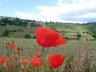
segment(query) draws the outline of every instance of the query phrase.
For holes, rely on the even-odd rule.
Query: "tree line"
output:
[[[28,26],[33,27],[40,26],[40,22],[34,20],[22,19],[15,17],[7,17],[1,16],[0,19],[0,26],[12,25],[23,26]]]

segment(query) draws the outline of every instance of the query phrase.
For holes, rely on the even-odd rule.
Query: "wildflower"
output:
[[[17,55],[21,53],[23,51],[19,50],[16,50],[16,53]]]
[[[68,42],[64,39],[63,39],[62,35],[53,30],[49,28],[39,27],[37,27],[36,32],[36,39],[38,44],[47,48],[51,47],[55,47],[63,44],[66,44]]]
[[[31,62],[27,59],[20,59],[20,64],[29,64]]]
[[[1,65],[6,62],[7,62],[7,58],[4,56],[0,56],[0,65]]]
[[[56,68],[62,65],[65,59],[65,57],[63,55],[59,54],[53,54],[48,57],[50,65],[52,68]]]
[[[39,59],[41,58],[34,58],[31,60],[31,64],[35,67],[38,67],[42,65],[44,63]]]
[[[36,55],[36,56],[40,58],[42,55],[42,53],[41,52],[37,52]]]
[[[15,49],[17,47],[15,43],[8,43],[7,46],[8,48],[12,48]]]

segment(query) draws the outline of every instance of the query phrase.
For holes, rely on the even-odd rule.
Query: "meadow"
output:
[[[72,41],[67,41],[69,42],[65,45],[62,45],[58,47],[57,46],[54,50],[54,47],[49,49],[49,53],[53,53],[57,52],[58,53],[62,53],[66,55],[70,55],[69,56],[76,53],[79,54],[77,53],[82,52],[88,50],[92,50],[96,51],[96,41],[78,41],[74,40]],[[42,47],[37,44],[35,39],[26,39],[12,38],[0,38],[0,46],[2,46],[2,48],[0,48],[0,52],[1,50],[0,54],[1,54],[3,49],[3,51],[6,50],[5,45],[6,47],[6,43],[14,41],[17,45],[18,47],[23,48],[25,54],[28,53],[32,52],[33,54],[36,50],[36,52],[41,51],[41,49]]]

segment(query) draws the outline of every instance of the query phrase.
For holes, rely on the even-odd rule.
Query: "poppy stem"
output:
[[[57,68],[56,72],[59,72],[59,68]]]
[[[53,69],[50,67],[51,72],[55,72],[54,69]]]
[[[48,51],[48,49],[45,51],[44,58],[44,60]]]
[[[44,47],[43,45],[42,54],[41,61],[44,53]]]

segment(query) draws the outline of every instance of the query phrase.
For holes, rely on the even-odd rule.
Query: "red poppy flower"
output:
[[[20,64],[29,64],[31,62],[27,59],[20,59]]]
[[[38,44],[47,48],[50,47],[55,47],[59,45],[64,44],[67,42],[65,39],[63,39],[62,35],[61,35],[55,31],[49,28],[38,27],[36,30],[36,36],[37,42]]]
[[[16,50],[16,53],[17,55],[21,53],[23,51],[19,50]]]
[[[13,62],[9,61],[7,63],[8,68],[13,68]]]
[[[17,47],[15,43],[11,43],[13,44],[7,44],[7,47],[12,48],[16,48]]]
[[[6,62],[8,61],[6,57],[4,56],[0,56],[0,65],[1,65]]]
[[[37,52],[36,55],[36,56],[40,58],[42,55],[42,53],[41,52]]]
[[[31,62],[34,67],[38,67],[42,65],[43,63],[44,62],[39,59],[41,58],[33,58],[31,61]]]
[[[59,54],[53,54],[48,57],[50,65],[52,68],[56,68],[62,65],[65,59],[65,57],[63,55]]]

